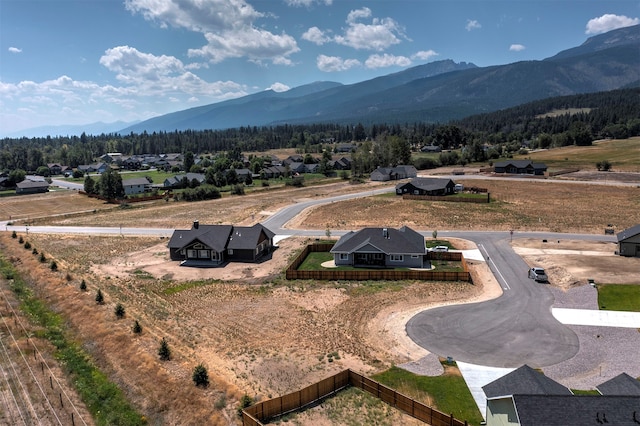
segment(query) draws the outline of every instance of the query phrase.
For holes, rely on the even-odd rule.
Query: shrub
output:
[[[138,321],[139,320],[135,320],[134,324],[132,328],[133,333],[138,334],[139,334],[142,332],[142,328]]]
[[[253,400],[249,395],[245,394],[244,394],[240,401],[240,404],[238,410],[238,416],[241,416],[244,409],[252,405],[254,401]]]
[[[166,361],[170,360],[171,358],[171,351],[165,338],[163,336],[158,352],[158,354],[161,360]]]
[[[125,315],[125,310],[124,306],[120,303],[118,303],[115,308],[114,311],[115,314],[118,319],[123,318]]]
[[[22,236],[20,236],[19,239],[19,243],[22,244],[24,243],[24,240]]]
[[[57,263],[55,260],[50,263],[50,269],[53,271],[57,271],[58,268]]]
[[[28,241],[24,243],[24,248],[27,249],[31,249],[31,246],[30,241],[29,243]]]
[[[96,303],[100,305],[104,304],[104,297],[100,289],[98,289],[95,299]]]
[[[227,403],[226,394],[222,394],[216,401],[214,405],[214,408],[218,409],[216,410],[221,410],[225,408]]]
[[[46,262],[47,259],[44,253],[40,253],[39,261],[42,263]]]
[[[80,290],[85,291],[87,290],[87,286],[85,280],[83,279],[80,284]]]
[[[34,247],[32,251],[32,254],[36,255],[38,254],[38,250]]]
[[[197,387],[203,387],[205,388],[209,386],[209,382],[208,373],[206,367],[201,363],[195,367],[193,373],[192,378],[194,382]]]
[[[17,238],[17,234],[15,230],[14,230],[11,235],[11,236],[13,239]]]

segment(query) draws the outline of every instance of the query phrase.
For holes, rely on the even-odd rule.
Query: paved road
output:
[[[508,232],[456,232],[439,231],[439,235],[465,238],[476,242],[503,289],[503,295],[494,300],[480,303],[442,307],[421,312],[412,318],[407,325],[407,333],[417,344],[438,355],[450,356],[459,361],[498,367],[516,367],[526,363],[532,366],[541,367],[556,364],[573,356],[578,352],[579,343],[575,333],[557,321],[551,314],[553,297],[545,285],[535,283],[527,278],[527,264],[511,249]],[[326,230],[297,230],[285,228],[286,224],[305,209],[317,205],[394,191],[392,187],[296,203],[283,208],[262,223],[278,235],[292,235],[323,236]],[[173,229],[102,227],[43,227],[29,227],[29,232],[106,235],[156,235],[166,237],[172,235]],[[561,239],[574,239],[615,241],[615,237],[572,234],[534,233],[517,233],[516,237],[546,238],[550,241]],[[6,222],[0,225],[8,230],[27,231],[26,226],[7,226]],[[430,231],[422,231],[426,235],[430,235]],[[343,232],[332,232],[340,236]]]

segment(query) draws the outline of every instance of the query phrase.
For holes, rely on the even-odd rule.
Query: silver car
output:
[[[546,274],[544,269],[539,267],[534,267],[529,269],[528,274],[529,279],[533,279],[537,282],[548,282],[548,278]]]

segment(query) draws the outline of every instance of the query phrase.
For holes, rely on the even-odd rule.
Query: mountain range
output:
[[[264,91],[239,98],[171,113],[117,128],[115,124],[102,126],[104,133],[119,133],[123,134],[161,131],[219,129],[250,126],[328,122],[369,124],[376,123],[417,122],[442,123],[476,114],[495,111],[537,100],[559,96],[608,91],[623,88],[640,86],[640,24],[615,30],[589,38],[581,45],[561,52],[544,60],[519,62],[503,65],[480,67],[470,63],[442,60],[410,68],[396,73],[349,85],[327,81],[311,83],[282,92]],[[78,132],[99,133],[87,130],[88,126],[77,126]]]

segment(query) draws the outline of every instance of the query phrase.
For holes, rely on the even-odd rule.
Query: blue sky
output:
[[[636,0],[510,0],[506,1],[468,0],[372,0],[368,1],[316,0],[0,0],[0,136],[36,126],[141,120],[166,113],[216,102],[272,88],[279,91],[320,80],[349,84],[444,58],[484,66],[548,58],[560,51],[582,44],[588,37],[620,27],[640,24],[640,2]]]

